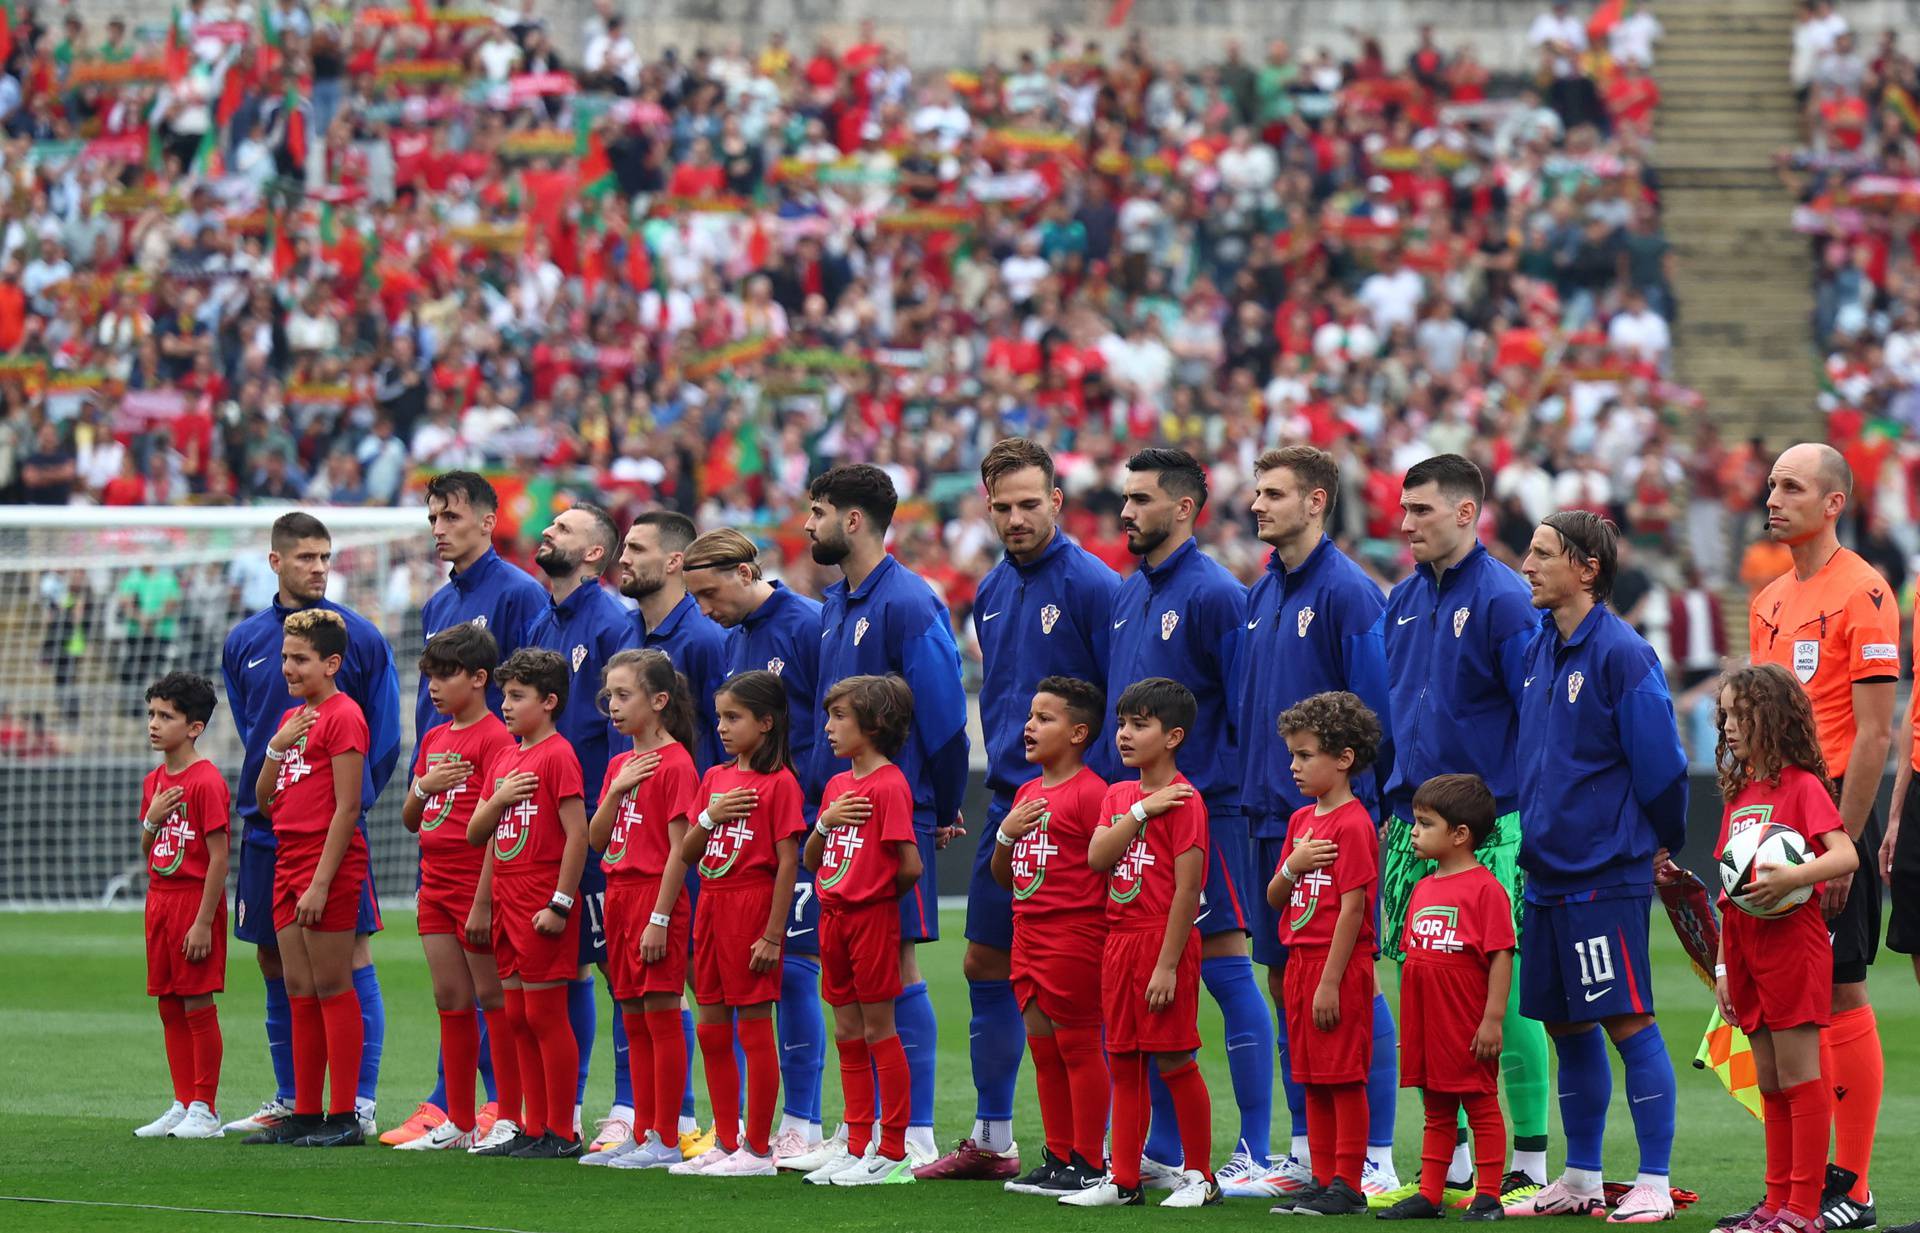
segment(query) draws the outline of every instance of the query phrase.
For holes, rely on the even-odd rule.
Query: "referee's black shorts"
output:
[[[1911,777],[1902,805],[1900,834],[1893,857],[1890,885],[1890,902],[1887,941],[1889,950],[1908,955],[1920,955],[1920,772]],[[1876,852],[1874,856],[1876,881],[1878,873]]]
[[[1840,913],[1828,921],[1833,948],[1833,979],[1835,984],[1855,984],[1864,982],[1877,954],[1882,921],[1882,884],[1877,871],[1878,852],[1884,837],[1885,826],[1876,804],[1871,808],[1861,836],[1854,841],[1859,863],[1851,882],[1850,893]]]

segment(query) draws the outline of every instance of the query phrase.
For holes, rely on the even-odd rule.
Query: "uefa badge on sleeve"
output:
[[[1061,614],[1060,608],[1050,604],[1041,608],[1040,617],[1043,635],[1050,635]]]
[[[1169,641],[1176,628],[1180,619],[1179,615],[1176,611],[1168,610],[1161,615],[1161,637],[1163,641]]]

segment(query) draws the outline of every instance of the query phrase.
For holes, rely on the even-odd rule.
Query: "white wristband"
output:
[[[575,905],[576,901],[574,897],[557,890],[550,897],[550,904],[554,905],[570,911]]]
[[[700,828],[710,832],[720,824],[713,819],[708,811],[702,810],[698,816],[697,823]]]
[[[143,831],[148,834],[157,834],[161,831],[162,827],[152,823],[143,817],[140,822]]]
[[[429,794],[423,791],[417,780],[412,785],[412,792],[415,797],[423,802],[430,799]]]
[[[822,818],[816,824],[814,828],[817,834],[824,838],[831,838],[833,828]]]
[[[1727,975],[1727,968],[1725,964],[1716,964],[1714,968],[1714,976],[1717,978],[1725,978]]]
[[[1136,821],[1143,824],[1149,820],[1149,816],[1144,807],[1144,802],[1140,801],[1136,801],[1131,808],[1131,814]]]
[[[1298,882],[1298,877],[1285,862],[1281,862],[1278,871],[1283,878],[1290,884]]]
[[[996,829],[995,836],[996,843],[1000,846],[1010,848],[1016,845],[1018,841],[1001,830]]]
[[[655,911],[650,913],[649,920],[650,925],[666,928],[670,927],[672,922],[669,915]]]
[[[285,751],[277,751],[270,745],[266,748],[265,755],[268,760],[279,762],[283,762],[287,755]]]

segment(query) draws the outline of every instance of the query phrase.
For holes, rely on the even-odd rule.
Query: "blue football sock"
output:
[[[294,1098],[294,1078],[291,1033],[291,1011],[289,998],[283,978],[266,979],[265,1029],[276,1086],[276,1098],[290,1105]]]
[[[1240,1114],[1240,1138],[1255,1161],[1265,1161],[1269,1151],[1276,1034],[1273,1015],[1266,996],[1254,978],[1252,960],[1245,955],[1204,958],[1201,964],[1202,981],[1222,1012],[1231,1082]]]
[[[568,981],[568,1016],[579,1054],[579,1065],[575,1104],[583,1103],[597,1027],[597,1009],[594,999],[595,981],[590,973],[586,979]]]
[[[1595,1171],[1601,1170],[1606,1117],[1612,1091],[1612,1074],[1605,1032],[1596,1025],[1585,1031],[1553,1038],[1558,1062],[1559,1103],[1567,1145],[1566,1167]],[[1671,1094],[1673,1080],[1668,1070],[1668,1089]],[[1669,1133],[1672,1125],[1669,1105]]]
[[[931,1127],[934,1123],[936,1060],[938,1044],[938,1028],[925,981],[920,981],[905,987],[896,1001],[896,1029],[909,1063],[911,1084],[909,1127]]]
[[[968,981],[972,1015],[968,1031],[972,1074],[976,1092],[976,1118],[982,1121],[1011,1121],[1013,1114],[1015,1091],[1021,1057],[1026,1045],[1024,1023],[1010,980]]]
[[[1373,1034],[1372,1057],[1367,1083],[1369,1111],[1369,1146],[1391,1147],[1394,1142],[1398,1087],[1396,1029],[1388,1001],[1383,993],[1376,993],[1373,1008]]]
[[[1158,1163],[1175,1167],[1183,1167],[1184,1153],[1176,1109],[1169,1090],[1160,1076],[1157,1066],[1149,1064],[1146,1069],[1148,1073],[1151,1114],[1149,1133],[1144,1145],[1144,1155]]]
[[[1304,1086],[1293,1079],[1289,1056],[1289,1043],[1284,1015],[1276,1015],[1277,1071],[1283,1087],[1290,1118],[1290,1135],[1297,1138],[1307,1135],[1306,1100]]]
[[[364,1033],[357,1094],[360,1099],[371,1101],[376,1100],[386,1027],[384,1003],[374,964],[353,970],[352,980],[360,1006]]]
[[[818,989],[819,965],[809,956],[789,954],[782,961],[782,994],[777,1009],[777,1030],[780,1048],[784,1115],[817,1123],[821,1120],[821,1083],[827,1035]]]
[[[631,1074],[629,1066],[629,1041],[625,1026],[625,1016],[620,1013],[614,1013],[612,1023],[612,1039],[614,1062],[614,1084],[612,1104],[631,1108],[633,1104]]]
[[[444,1054],[436,1052],[436,1085],[425,1101],[444,1110],[448,1100],[444,1062]]]
[[[681,1021],[686,1050],[687,1067],[681,1112],[682,1118],[691,1118],[696,1116],[696,1107],[693,1083],[693,1070],[697,1053],[694,1020],[691,1010],[683,1008],[681,1012]],[[744,1077],[744,1069],[740,1072]]]
[[[1668,1174],[1676,1121],[1677,1087],[1673,1066],[1657,1022],[1614,1044],[1624,1064],[1625,1083],[1640,1156],[1640,1172],[1661,1175]]]
[[[486,1102],[497,1102],[497,1089],[490,1052],[490,1041],[487,1024],[487,1011],[477,1010],[479,1039],[477,1057],[477,1067],[484,1089]]]

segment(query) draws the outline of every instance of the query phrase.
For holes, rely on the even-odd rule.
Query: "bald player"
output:
[[[1768,478],[1767,529],[1770,538],[1789,547],[1794,567],[1757,594],[1750,611],[1750,653],[1754,662],[1784,665],[1801,682],[1811,701],[1822,751],[1837,788],[1841,818],[1860,855],[1860,873],[1826,883],[1822,904],[1832,934],[1834,957],[1832,1019],[1823,1036],[1823,1073],[1834,1090],[1834,1157],[1820,1218],[1827,1231],[1872,1229],[1877,1221],[1868,1176],[1884,1082],[1881,1042],[1865,979],[1876,955],[1881,923],[1880,883],[1872,874],[1884,833],[1874,805],[1891,743],[1900,636],[1897,596],[1886,580],[1857,554],[1839,544],[1835,526],[1852,498],[1852,472],[1838,451],[1824,444],[1804,443],[1790,447],[1776,461]]]

